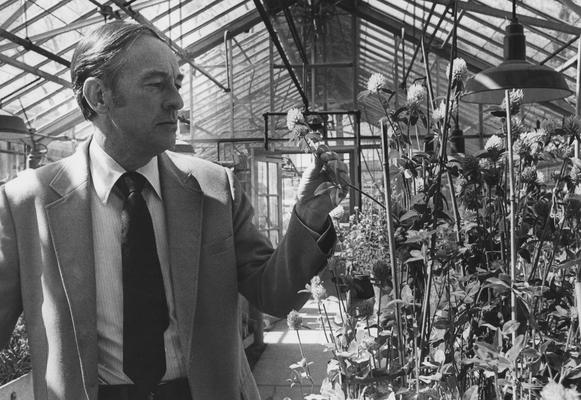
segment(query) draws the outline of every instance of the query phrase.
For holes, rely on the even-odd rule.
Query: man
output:
[[[259,399],[257,389],[245,358],[238,329],[237,300],[238,292],[263,311],[281,316],[307,300],[296,292],[324,266],[336,236],[327,214],[335,206],[327,195],[314,196],[315,188],[324,181],[321,160],[303,176],[298,200],[286,234],[275,251],[252,223],[252,211],[249,201],[230,171],[209,162],[167,151],[175,144],[177,111],[184,106],[179,91],[182,78],[177,59],[168,46],[149,28],[118,21],[104,25],[81,40],[72,59],[71,70],[74,90],[84,115],[96,127],[91,141],[70,157],[21,176],[0,188],[0,343],[6,342],[22,309],[26,319],[31,350],[35,399],[97,400],[145,399],[200,400]],[[318,160],[335,157],[333,153],[322,153]]]

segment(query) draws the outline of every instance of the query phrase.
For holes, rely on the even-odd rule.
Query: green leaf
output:
[[[477,385],[473,385],[467,389],[462,397],[462,400],[478,400],[479,398],[479,386]]]
[[[503,325],[502,332],[505,335],[509,335],[513,333],[517,330],[520,325],[519,321],[513,320],[509,320]]]

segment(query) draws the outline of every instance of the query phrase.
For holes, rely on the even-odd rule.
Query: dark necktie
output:
[[[150,214],[141,192],[146,182],[145,178],[137,172],[127,172],[118,179],[117,185],[124,197],[124,204],[122,212],[122,249],[123,305],[124,318],[123,325],[123,370],[138,388],[139,392],[148,393],[158,384],[166,371],[164,341],[163,335],[169,324],[168,312],[160,265],[157,253],[153,226]]]

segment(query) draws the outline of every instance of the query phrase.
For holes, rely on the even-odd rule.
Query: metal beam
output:
[[[269,17],[260,0],[254,0],[257,9],[270,35],[271,39],[277,50],[283,62],[287,68],[287,70],[293,82],[303,101],[306,110],[308,110],[309,103],[308,99],[293,70],[291,66],[287,56],[273,27]]]
[[[408,24],[387,14],[383,11],[371,6],[366,3],[358,2],[357,7],[353,7],[352,0],[343,0],[337,5],[341,8],[385,30],[395,34],[399,34],[403,26],[405,33],[405,39],[411,41],[416,44],[420,43],[421,33]],[[493,65],[462,49],[457,49],[457,55],[466,61],[467,65],[472,71],[479,72],[485,69],[492,67]],[[442,40],[435,38],[427,50],[432,53],[449,61],[452,46],[449,44],[442,46]],[[550,103],[543,103],[542,105],[554,112],[562,115],[570,113],[563,108]]]
[[[133,10],[130,6],[126,6],[124,0],[112,0],[115,4],[129,16],[138,22],[156,31],[178,55],[184,62],[190,64],[195,69],[219,87],[226,92],[230,91],[226,87],[219,82],[203,68],[197,65],[188,58],[186,52],[176,43],[168,37],[150,21],[144,17],[137,11]]]
[[[71,83],[63,79],[51,74],[34,67],[28,65],[12,58],[4,55],[0,53],[0,61],[12,66],[23,70],[34,75],[39,76],[47,80],[58,84],[63,86],[67,88],[72,88]]]
[[[31,41],[36,43],[40,41],[44,41],[48,39],[54,39],[55,36],[75,30],[96,24],[102,21],[103,17],[99,15],[88,17],[88,14],[85,14],[69,24],[50,30],[38,33],[28,37]],[[161,3],[167,3],[167,0],[151,0],[146,2],[140,3],[132,7],[136,10],[140,10],[157,5]],[[7,43],[0,46],[0,52],[17,47],[17,45],[13,43]]]
[[[63,65],[68,68],[70,67],[70,62],[57,55],[34,44],[29,40],[23,39],[5,30],[0,28],[0,37],[3,37],[17,44],[22,46],[26,49],[37,53],[51,60]]]
[[[248,30],[261,22],[261,17],[257,10],[252,10],[246,14],[227,24],[221,27],[215,31],[205,36],[201,39],[193,43],[185,48],[185,53],[188,58],[195,58],[205,53],[209,50],[219,45],[223,42],[223,33],[226,29],[230,34],[233,37]]]
[[[520,22],[529,25],[536,26],[556,31],[577,35],[581,34],[581,28],[569,24],[563,21],[558,23],[542,19],[519,14],[517,14],[517,17]],[[509,20],[512,19],[512,12],[502,10],[468,1],[457,1],[456,3],[459,9],[462,9],[470,12],[474,12],[495,17]],[[431,0],[437,4],[448,5],[448,0]]]
[[[571,0],[559,0],[559,2],[566,6],[572,11],[575,12],[581,19],[581,6],[576,4]]]
[[[21,16],[29,5],[30,4],[35,4],[34,3],[38,0],[29,0],[28,2],[29,4],[26,3],[25,3],[20,7],[10,16],[5,20],[3,22],[1,26],[0,24],[0,27],[4,29],[8,28],[11,24]]]
[[[306,53],[301,41],[295,24],[292,15],[291,11],[287,8],[283,10],[286,21],[289,27],[290,32],[294,41],[300,56],[303,64],[308,64],[308,61]]]

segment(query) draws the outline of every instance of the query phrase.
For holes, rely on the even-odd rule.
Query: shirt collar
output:
[[[90,170],[93,184],[96,194],[103,203],[107,203],[110,195],[115,184],[121,175],[126,172],[124,168],[117,163],[114,159],[107,154],[95,140],[92,140],[89,147]],[[159,198],[161,199],[161,189],[157,159],[157,157],[153,157],[148,163],[136,170],[145,177]]]

